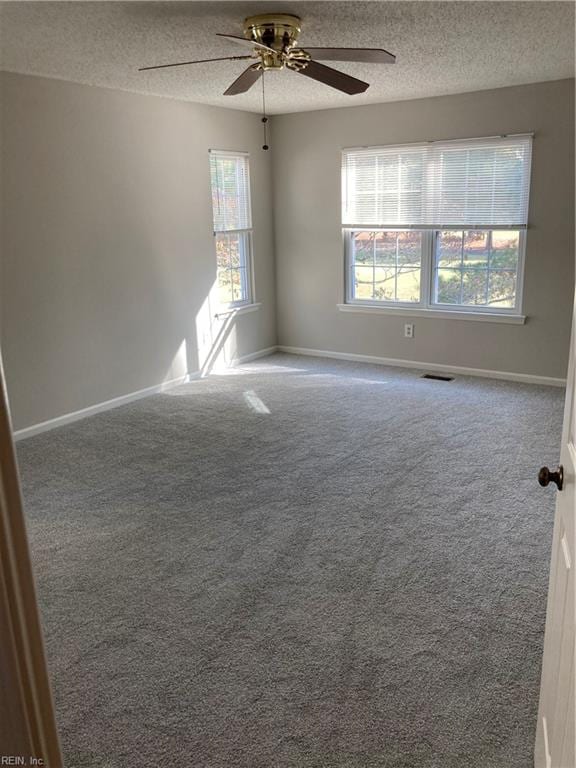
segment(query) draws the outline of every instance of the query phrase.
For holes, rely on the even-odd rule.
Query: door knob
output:
[[[538,481],[540,485],[544,487],[549,485],[550,481],[556,484],[559,491],[561,491],[563,487],[563,467],[561,464],[556,471],[550,471],[548,467],[545,466],[540,469],[538,475]]]

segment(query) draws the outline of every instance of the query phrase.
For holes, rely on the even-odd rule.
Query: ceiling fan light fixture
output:
[[[301,19],[295,15],[285,14],[261,14],[245,18],[243,27],[246,38],[267,46],[279,52],[285,52],[295,45],[301,30]]]
[[[299,17],[288,14],[261,14],[245,18],[243,28],[244,36],[248,40],[266,47],[254,49],[260,59],[261,68],[265,70],[282,70],[287,62],[286,57],[295,45],[301,30],[301,21]]]
[[[219,37],[251,50],[249,55],[222,57],[213,61],[246,59],[254,62],[225,90],[224,95],[236,95],[247,92],[266,71],[287,69],[350,95],[362,93],[369,87],[369,83],[321,63],[317,60],[332,61],[357,62],[372,64],[395,63],[395,56],[382,48],[317,48],[308,46],[304,49],[297,45],[301,27],[301,18],[291,14],[261,14],[244,19],[243,36],[215,33]],[[145,70],[204,63],[208,60],[198,60],[140,68]]]

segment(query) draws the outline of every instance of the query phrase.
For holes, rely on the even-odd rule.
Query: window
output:
[[[518,267],[520,248],[520,232],[508,230],[470,230],[458,231],[442,230],[435,235],[433,287],[433,303],[440,305],[462,305],[474,307],[482,306],[494,309],[516,309]]]
[[[359,300],[416,303],[420,301],[421,287],[422,233],[417,231],[388,231],[378,230],[372,231],[360,230],[351,232],[353,278],[352,283],[352,298]]]
[[[252,258],[251,254],[252,230],[249,173],[249,159],[247,154],[210,150],[210,163],[215,244],[217,265],[217,275],[219,303],[223,306],[234,307],[250,303],[252,299]]]
[[[342,181],[342,210],[347,259],[346,302],[390,306],[500,314],[520,314],[525,234],[527,219],[531,156],[531,135],[516,136],[399,146],[350,149],[343,152]]]

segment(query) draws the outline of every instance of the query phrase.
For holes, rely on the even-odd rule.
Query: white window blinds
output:
[[[210,161],[214,232],[226,232],[252,229],[251,216],[249,170],[249,159],[247,154],[210,150]]]
[[[500,228],[525,228],[527,224],[532,140],[530,134],[506,137],[451,141],[409,145],[346,149],[342,156],[342,206],[343,226],[351,228],[387,227],[424,229],[457,228],[491,229]]]

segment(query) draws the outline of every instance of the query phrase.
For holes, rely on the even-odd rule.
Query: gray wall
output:
[[[2,348],[14,424],[17,429],[90,406],[198,370],[219,333],[226,334],[226,358],[246,355],[276,343],[270,157],[261,150],[261,125],[256,115],[40,78],[2,73]],[[262,303],[260,310],[239,316],[223,330],[207,300],[215,275],[208,148],[247,150],[251,153],[256,299]]]
[[[203,367],[211,350],[222,347],[226,361],[276,344],[276,323],[282,345],[558,377],[565,375],[574,275],[573,80],[430,99],[273,117],[273,151],[261,152],[261,126],[257,115],[33,77],[1,73],[2,99],[2,204],[1,341],[15,429],[19,429],[173,379]],[[336,309],[343,296],[343,259],[340,220],[340,150],[344,146],[511,133],[536,130],[525,288],[526,326],[454,320],[415,318],[416,339],[403,339],[404,316],[352,315]],[[226,324],[215,318],[211,292],[215,278],[208,157],[209,147],[248,150],[251,154],[256,296],[263,306]],[[275,296],[274,225],[276,234],[277,312]]]
[[[274,164],[276,223],[276,268],[278,292],[278,342],[283,345],[563,378],[566,373],[574,279],[574,80],[560,81],[428,99],[287,115],[274,118]],[[340,154],[342,147],[482,136],[535,131],[524,298],[525,325],[509,325],[459,320],[415,317],[415,339],[402,337],[407,316],[339,313],[336,305],[343,300],[343,257],[340,210]]]

